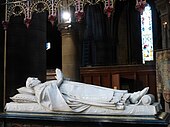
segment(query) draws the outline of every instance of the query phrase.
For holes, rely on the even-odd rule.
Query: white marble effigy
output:
[[[143,90],[132,93],[130,93],[126,90],[117,90],[109,88],[102,87],[84,83],[72,81],[65,79],[63,73],[58,69],[56,69],[56,80],[47,81],[43,83],[36,78],[30,77],[26,80],[26,86],[17,89],[19,93],[9,98],[14,102],[7,103],[5,109],[6,111],[29,112],[69,112],[87,114],[104,114],[125,115],[154,115],[158,113],[161,109],[161,105],[155,102],[154,95],[148,94],[149,87],[144,88]]]

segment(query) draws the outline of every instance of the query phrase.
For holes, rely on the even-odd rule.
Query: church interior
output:
[[[123,126],[137,127],[144,126],[149,127],[164,126],[168,126],[169,122],[169,117],[166,113],[166,119],[148,120],[146,115],[143,121],[139,121],[136,117],[126,122],[127,117],[118,118],[114,116],[113,121],[108,115],[108,118],[101,116],[101,118],[92,118],[88,116],[83,117],[79,116],[79,121],[72,115],[63,117],[64,116],[55,117],[48,114],[43,115],[38,115],[39,119],[35,116],[24,113],[21,116],[16,114],[16,119],[13,120],[14,116],[7,118],[4,114],[4,110],[5,104],[11,101],[10,98],[16,94],[18,88],[24,86],[28,77],[35,77],[43,82],[55,80],[55,68],[61,69],[65,77],[72,81],[80,82],[118,90],[126,90],[131,93],[141,90],[149,86],[149,93],[154,95],[156,101],[160,103],[162,107],[162,112],[170,113],[170,76],[169,72],[170,60],[170,0],[0,0],[0,19],[2,23],[0,26],[0,74],[0,110],[2,114],[0,114],[0,125],[3,127],[23,127],[27,126],[31,127],[35,126],[44,127],[47,125],[41,125],[43,120],[46,122],[52,121],[49,127],[55,126],[60,126],[64,127],[69,126]],[[35,121],[36,125],[32,124],[31,120]],[[66,18],[62,15],[66,12],[70,13],[65,14]],[[60,121],[56,125],[56,119]]]

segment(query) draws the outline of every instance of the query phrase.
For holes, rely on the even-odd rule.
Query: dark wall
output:
[[[107,13],[104,13],[104,7],[103,3],[101,3],[94,5],[87,5],[85,9],[84,31],[82,45],[82,66],[86,66],[90,65],[94,66],[101,65],[108,66],[106,65],[124,64],[141,63],[142,59],[141,51],[140,30],[139,11],[138,13],[135,9],[135,1],[129,1],[117,1],[115,4],[115,9],[112,13],[110,17],[107,17]]]
[[[4,110],[3,109],[3,67],[4,61],[3,60],[4,52],[3,48],[4,50],[4,32],[2,24],[0,24],[0,94],[1,92],[0,99],[0,111]],[[6,0],[1,0],[0,3],[0,19],[1,23],[4,19],[4,17],[5,11],[4,13],[5,6],[2,6],[1,4],[6,2],[4,1]]]
[[[117,64],[119,65],[124,64],[128,64],[129,62],[129,48],[128,33],[129,33],[128,28],[128,17],[127,19],[128,14],[128,12],[127,14],[129,8],[128,7],[128,3],[126,2],[119,2],[119,0],[116,4],[115,8],[115,12],[114,12],[112,21],[113,27],[112,26],[113,31],[111,37],[112,35],[112,42],[114,46],[114,49],[112,49],[114,53],[113,56],[114,54],[113,64]]]
[[[107,15],[103,12],[104,8],[102,3],[94,5],[87,5],[85,9],[84,32],[84,36],[82,43],[82,66],[90,66],[88,65],[94,66],[101,65],[108,66],[106,65],[135,64],[142,64],[142,50],[141,33],[141,29],[140,12],[135,9],[136,1],[132,0],[126,1],[116,1],[115,5],[115,9],[112,14],[110,18],[107,18]],[[161,48],[161,37],[160,30],[161,32],[160,26],[161,26],[160,22],[159,15],[155,7],[155,4],[153,0],[149,0],[147,1],[152,8],[153,33],[154,45],[154,49]]]
[[[128,2],[128,11],[127,15],[128,19],[128,33],[129,37],[128,35],[129,51],[129,64],[141,64],[142,62],[142,49],[141,34],[141,30],[140,23],[141,25],[140,16],[140,12],[135,9],[136,1],[131,0],[131,1]]]
[[[83,37],[81,44],[82,42],[82,58],[81,63],[82,61],[82,66],[94,65],[105,65],[106,55],[108,58],[107,60],[109,61],[109,56],[112,56],[108,54],[107,54],[109,50],[107,50],[107,46],[109,46],[109,42],[108,40],[106,23],[107,21],[107,17],[103,12],[104,8],[103,7],[103,3],[99,3],[101,4],[91,5],[87,5],[85,8],[85,13],[83,22],[84,24],[83,34],[82,39]],[[108,27],[111,27],[109,25],[108,23]],[[111,28],[107,28],[109,29]]]
[[[62,50],[60,49],[62,49],[61,44],[61,34],[59,30],[58,31],[57,23],[52,26],[53,25],[49,22],[47,22],[47,43],[48,41],[51,45],[51,48],[48,50],[46,50],[46,65],[47,69],[51,69],[60,68],[61,70],[62,64],[62,53],[61,55]]]
[[[7,85],[6,98],[8,102],[10,97],[17,93],[16,89],[20,87],[21,87],[25,86],[26,80],[29,77],[36,77],[43,82],[46,78],[46,52],[45,48],[46,36],[46,28],[47,18],[46,13],[41,13],[37,14],[34,14],[29,28],[26,28],[26,25],[22,22],[24,22],[24,20],[23,16],[13,17],[11,17],[9,24],[8,30],[7,41]]]

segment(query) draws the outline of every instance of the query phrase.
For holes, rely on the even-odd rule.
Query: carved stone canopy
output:
[[[24,22],[28,28],[31,22],[33,12],[34,13],[40,13],[46,11],[48,12],[48,18],[49,20],[52,24],[53,25],[57,18],[58,23],[63,23],[63,19],[61,17],[63,11],[70,11],[70,7],[74,7],[75,12],[75,16],[78,22],[80,22],[81,21],[83,16],[84,16],[84,6],[87,4],[92,5],[100,3],[98,2],[103,2],[104,4],[104,10],[108,16],[109,18],[114,9],[115,3],[117,1],[126,1],[124,0],[6,0],[6,3],[3,4],[6,6],[5,21],[4,19],[3,23],[4,28],[7,28],[7,25],[12,15],[16,16],[20,16],[22,13],[24,16]]]

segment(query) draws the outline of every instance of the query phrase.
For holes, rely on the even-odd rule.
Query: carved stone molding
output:
[[[58,30],[61,32],[62,36],[66,34],[70,34],[74,29],[73,24],[71,23],[62,23],[58,24]]]

